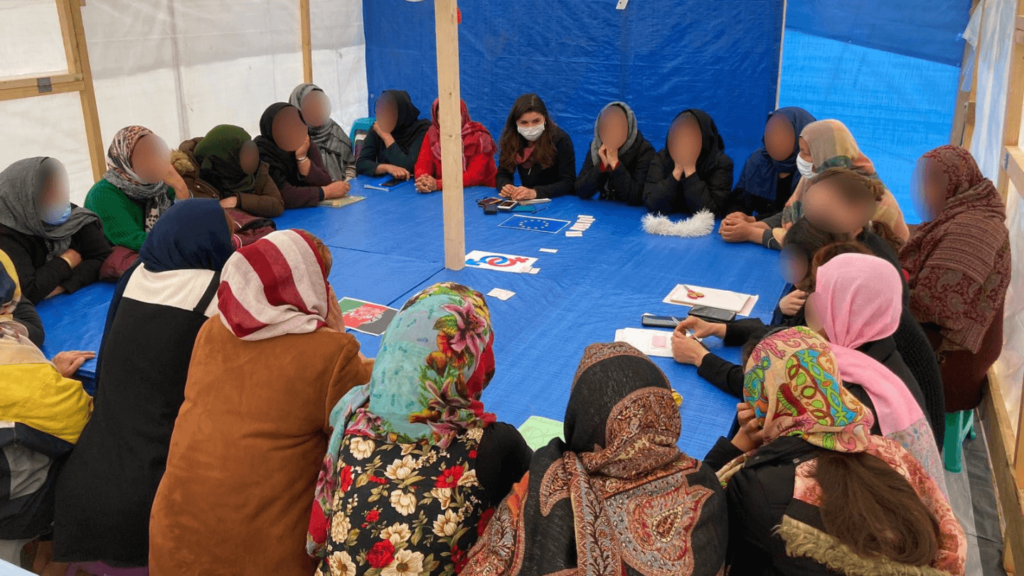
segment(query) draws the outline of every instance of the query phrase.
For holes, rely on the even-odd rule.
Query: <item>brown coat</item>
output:
[[[284,201],[277,186],[269,174],[269,166],[262,161],[255,175],[254,193],[236,194],[238,201],[237,208],[254,216],[269,218],[280,216],[284,210]],[[204,138],[199,137],[182,142],[172,159],[175,167],[195,198],[210,198],[219,200],[233,195],[222,193],[199,176],[199,165],[194,156],[194,149]]]
[[[239,575],[310,576],[315,566],[305,551],[306,535],[318,473],[327,449],[330,411],[351,387],[369,382],[371,366],[360,361],[358,342],[349,334],[323,329],[312,334],[290,335],[253,342],[237,339],[215,315],[200,329],[189,370],[184,401],[175,424],[166,469],[153,506],[150,528],[150,572],[153,576],[208,575]]]

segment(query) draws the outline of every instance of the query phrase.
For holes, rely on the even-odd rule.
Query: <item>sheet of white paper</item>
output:
[[[736,312],[737,316],[744,317],[748,317],[759,300],[759,295],[751,295],[744,307],[740,311]],[[672,298],[675,291],[674,291],[664,298],[662,302],[666,304],[685,306],[690,306],[673,300]]]
[[[633,346],[648,356],[665,357],[672,357],[672,347],[671,342],[672,332],[667,330],[654,330],[631,328],[616,330],[615,341],[627,343]]]
[[[584,232],[580,231],[573,231],[571,230],[566,232],[566,236],[571,237],[582,237]]]
[[[540,268],[532,268],[527,272],[530,274],[537,274],[540,272]]]
[[[577,219],[580,220],[584,220],[588,219],[590,220],[594,220],[594,217],[590,215],[578,215]]]
[[[476,250],[475,250],[466,255],[466,266],[481,269],[518,273],[524,273],[531,268],[533,264],[537,262],[537,258],[526,257]]]
[[[498,298],[499,300],[506,301],[515,295],[515,293],[511,291],[498,288],[493,288],[487,295],[491,297]]]
[[[709,306],[738,313],[746,307],[752,295],[687,284],[678,284],[669,297],[672,303],[690,306]]]
[[[589,226],[581,224],[574,224],[570,229],[570,230],[575,231],[583,231],[588,230]]]
[[[558,250],[556,249],[542,248],[538,251],[545,253],[549,253],[554,254],[558,252]]]

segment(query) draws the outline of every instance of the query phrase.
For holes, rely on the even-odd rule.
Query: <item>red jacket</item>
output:
[[[497,170],[493,157],[477,154],[469,158],[467,168],[463,174],[463,187],[479,186],[494,187]],[[438,190],[443,189],[442,180],[442,171],[441,162],[435,158],[428,139],[425,137],[415,166],[414,177],[418,178],[423,175],[432,175],[437,181]]]

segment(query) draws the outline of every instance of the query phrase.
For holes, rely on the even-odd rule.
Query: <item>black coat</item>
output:
[[[733,184],[733,161],[724,153],[725,145],[712,118],[701,110],[692,109],[681,112],[676,118],[689,112],[696,118],[702,133],[702,148],[696,163],[696,172],[678,181],[673,174],[675,163],[670,154],[667,141],[665,148],[657,153],[650,167],[643,195],[644,204],[649,211],[663,214],[680,213],[692,214],[705,209],[712,211],[718,217],[723,216],[729,205],[729,198]]]
[[[643,137],[638,131],[636,138],[632,146],[619,156],[619,162],[614,170],[605,170],[600,166],[595,166],[591,153],[587,153],[584,165],[575,183],[576,193],[580,198],[589,199],[599,192],[601,200],[614,200],[634,206],[642,205],[643,199],[643,192],[651,163],[655,156],[655,150],[652,144]]]
[[[552,166],[545,168],[535,164],[529,169],[524,169],[521,165],[516,167],[522,186],[536,190],[537,198],[554,198],[573,193],[575,189],[576,173],[576,158],[573,144],[569,135],[556,125],[548,125],[547,130],[551,131],[551,136],[556,148],[556,159]],[[496,188],[500,191],[505,185],[514,183],[514,174],[503,167],[499,163],[496,181]]]
[[[56,257],[47,260],[49,249],[42,237],[25,234],[4,226],[0,225],[0,249],[8,254],[15,267],[24,298],[36,304],[44,299],[59,286],[68,294],[97,281],[103,263],[113,250],[104,235],[101,223],[97,220],[84,226],[71,237],[71,247],[82,256],[82,262],[73,270],[63,258]]]

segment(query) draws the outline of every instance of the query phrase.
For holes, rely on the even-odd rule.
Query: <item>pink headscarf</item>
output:
[[[922,410],[902,380],[882,364],[856,349],[865,344],[892,336],[897,329],[902,311],[902,286],[899,274],[890,263],[878,257],[860,254],[842,254],[819,268],[816,275],[815,306],[838,363],[841,377],[845,381],[859,384],[871,397],[882,434],[887,435],[906,428],[924,416]]]
[[[326,278],[326,267],[314,242],[307,234],[292,230],[274,232],[256,242],[237,251],[228,260],[223,269],[218,294],[218,305],[221,321],[238,338],[251,341],[263,340],[282,335],[311,333],[325,326],[328,313],[329,285]]]
[[[917,401],[903,381],[884,365],[856,349],[865,344],[892,336],[897,329],[902,311],[902,285],[898,271],[888,262],[878,257],[860,254],[842,254],[817,269],[816,288],[810,299],[828,337],[843,381],[860,385],[870,396],[882,435],[898,443],[914,456],[946,494],[941,460],[930,425]]]

